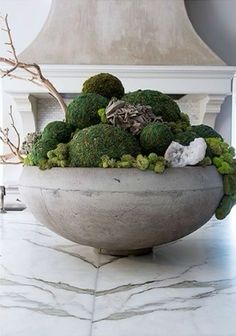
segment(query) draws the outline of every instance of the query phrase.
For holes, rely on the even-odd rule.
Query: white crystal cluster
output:
[[[205,140],[202,138],[197,138],[188,145],[190,146],[184,146],[178,143],[173,141],[169,146],[165,154],[165,159],[169,162],[172,167],[183,167],[189,165],[195,165],[204,159],[207,147]]]

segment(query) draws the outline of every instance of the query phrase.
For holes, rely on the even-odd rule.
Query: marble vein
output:
[[[33,284],[29,284],[16,281],[2,278],[1,280],[0,278],[0,286],[15,286],[28,287],[37,289],[42,291],[48,293],[54,298],[56,297],[54,293],[53,292],[49,290]]]
[[[98,266],[91,262],[81,255],[77,253],[70,252],[57,247],[49,246],[37,243],[29,239],[24,239],[24,241],[28,241],[27,242],[32,244],[36,246],[38,246],[44,248],[51,249],[60,253],[63,253],[68,255],[72,257],[78,258],[87,263],[96,269]]]
[[[153,255],[138,257],[120,258],[101,255],[89,247],[84,247],[68,241],[51,232],[32,217],[28,212],[10,213],[5,216],[0,215],[1,240],[0,245],[0,320],[2,336],[52,336],[102,336],[106,335],[121,336],[133,335],[138,336],[235,336],[236,324],[235,316],[236,312],[236,212],[234,211],[227,221],[219,222],[214,218],[205,226],[188,237],[154,249]]]
[[[56,309],[49,306],[45,306],[45,305],[35,307],[30,307],[19,305],[13,305],[9,306],[0,304],[0,308],[11,309],[23,309],[35,312],[58,317],[62,317],[77,318],[75,319],[90,321],[90,319],[73,315],[68,314],[66,311],[60,309]]]
[[[95,291],[95,290],[87,288],[80,288],[66,283],[60,282],[55,282],[42,279],[35,277],[23,276],[19,274],[13,273],[10,272],[6,267],[2,266],[7,272],[15,277],[19,277],[24,279],[32,281],[32,280],[45,285],[49,285],[49,286],[67,291],[68,291],[80,294],[94,295]],[[3,281],[2,284],[4,284],[4,280],[5,279],[0,279],[1,280]],[[39,286],[33,286],[37,288]],[[42,287],[40,287],[38,288],[42,289]],[[30,285],[28,286],[32,286],[33,285]]]
[[[119,320],[131,318],[137,316],[141,316],[152,313],[160,311],[193,311],[198,309],[202,307],[200,306],[195,307],[189,306],[191,307],[175,308],[160,308],[148,310],[133,310],[120,313],[115,313],[108,316],[104,318],[92,321],[94,322],[92,323],[97,323],[102,321],[113,320]]]

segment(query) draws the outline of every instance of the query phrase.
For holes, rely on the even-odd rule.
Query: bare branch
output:
[[[12,50],[12,52],[14,56],[15,62],[18,63],[18,60],[15,48],[13,44],[13,40],[11,35],[11,31],[8,23],[8,14],[6,14],[4,21],[5,21],[6,29],[8,35],[9,41],[7,44],[10,45],[10,46]]]
[[[14,66],[15,64],[14,60],[13,59],[9,59],[5,57],[0,57],[0,62],[3,63],[7,64],[8,65]]]
[[[0,141],[10,149],[10,153],[4,155],[0,155],[0,164],[14,164],[23,163],[24,159],[24,158],[21,153],[21,144],[20,135],[15,125],[15,124],[12,112],[12,106],[10,106],[10,110],[9,114],[11,122],[11,126],[15,133],[17,138],[17,142],[15,145],[13,142],[10,138],[9,135],[9,128],[1,128],[0,126]],[[16,158],[20,161],[12,161],[11,162],[12,158]]]
[[[28,80],[28,79],[21,77],[11,74],[6,75],[11,79],[17,79],[24,80]],[[1,69],[0,71],[1,75],[2,73],[1,78],[3,78],[5,74],[5,71]]]
[[[9,47],[7,51],[11,56],[10,58],[4,57],[0,57],[0,63],[4,64],[4,68],[0,70],[0,77],[8,77],[11,79],[17,79],[29,81],[33,83],[38,86],[46,88],[50,95],[57,99],[60,106],[65,114],[67,107],[60,93],[56,89],[52,83],[46,78],[44,76],[39,65],[35,63],[27,63],[19,61],[13,42],[11,32],[8,21],[8,14],[4,17],[0,15],[0,18],[5,26],[0,29],[7,33],[8,41],[4,44]],[[21,142],[20,135],[15,125],[15,124],[12,112],[12,107],[11,105],[9,114],[11,122],[11,126],[15,133],[17,139],[16,144],[10,139],[9,134],[9,128],[0,128],[0,141],[5,145],[9,147],[11,153],[3,155],[0,155],[0,164],[18,164],[23,162],[24,158],[22,155],[20,145],[21,147]],[[24,74],[25,75],[21,75],[17,70],[23,70]],[[16,157],[19,161],[13,161]]]
[[[5,72],[2,76],[3,79],[4,77],[9,75],[9,74],[15,70],[16,70],[16,69],[18,65],[16,65],[10,69],[5,71]]]
[[[7,153],[9,154],[1,155],[0,156],[0,165],[7,164],[7,165],[11,164],[9,165],[14,165],[22,163],[22,161],[10,161],[10,160],[15,158],[15,156],[11,153]]]
[[[0,156],[0,162],[5,162],[3,163],[7,162],[7,160],[11,159],[15,156],[11,153],[7,153],[9,154],[1,155]]]
[[[11,68],[4,70],[0,70],[1,76],[4,77],[27,80],[39,86],[46,88],[49,93],[55,98],[56,98],[60,106],[64,113],[66,113],[67,107],[62,96],[61,95],[50,81],[46,78],[44,76],[39,65],[35,63],[26,63],[19,61],[17,56],[12,37],[10,28],[8,22],[8,15],[4,16],[6,17],[0,16],[0,18],[3,22],[4,26],[5,27],[1,29],[6,32],[8,37],[8,42],[4,43],[11,48],[7,51],[14,57],[12,58],[0,57],[0,62]],[[26,78],[17,74],[18,75],[13,74],[17,69],[21,69],[29,76]]]
[[[12,106],[11,104],[10,109],[9,115],[12,123],[11,124],[11,125],[15,132],[17,137],[17,148],[20,148],[21,141],[20,140],[20,135],[17,129],[16,129],[12,113]]]
[[[6,145],[9,147],[12,153],[12,154],[16,156],[17,154],[17,149],[14,145],[9,138],[9,129],[4,129],[0,128],[0,132],[2,135],[1,137],[0,135],[0,140]]]
[[[11,161],[13,162],[9,161],[5,162],[4,161],[0,161],[0,165],[15,165],[22,164],[22,162],[21,161],[15,162]]]

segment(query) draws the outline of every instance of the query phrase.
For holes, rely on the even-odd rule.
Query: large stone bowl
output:
[[[192,233],[208,221],[212,216],[223,195],[222,177],[218,174],[214,166],[204,168],[199,167],[171,168],[159,175],[151,171],[142,171],[135,169],[69,168],[54,168],[50,170],[42,171],[35,167],[24,167],[20,182],[20,191],[26,203],[33,214],[39,221],[58,234],[72,241],[97,248],[103,253],[108,253],[114,255],[140,254],[146,252],[154,246],[173,241]]]

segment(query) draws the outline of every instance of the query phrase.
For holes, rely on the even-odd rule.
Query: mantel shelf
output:
[[[65,93],[72,93],[80,92],[84,81],[89,77],[97,73],[104,72],[109,72],[119,77],[123,83],[127,91],[149,88],[159,90],[166,93],[173,94],[219,94],[230,95],[232,91],[232,79],[236,71],[236,67],[224,66],[157,66],[107,65],[42,65],[42,70],[45,76],[49,78],[60,92]],[[27,81],[23,82],[18,80],[11,80],[4,77],[3,86],[5,92],[26,93],[38,93],[45,92],[44,88],[40,88]]]

